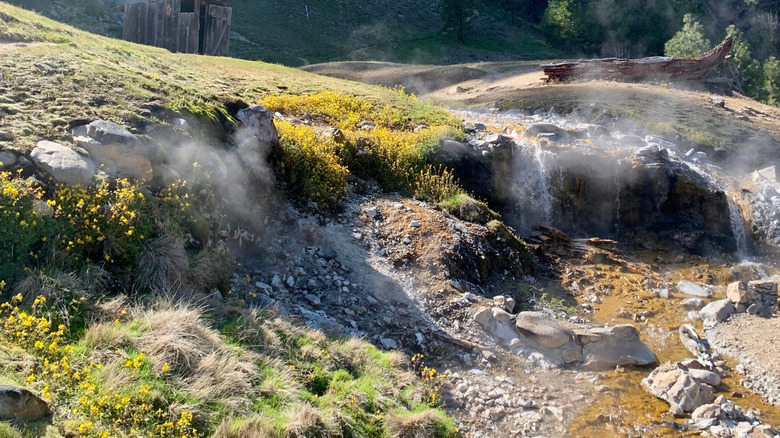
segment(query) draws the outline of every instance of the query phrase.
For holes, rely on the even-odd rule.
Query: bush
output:
[[[342,135],[318,136],[314,128],[307,126],[295,126],[286,121],[277,122],[281,142],[289,157],[279,172],[292,195],[304,202],[314,201],[326,208],[339,208],[346,195],[346,177],[351,173],[365,179],[375,179],[385,190],[398,191],[429,201],[436,202],[462,192],[450,174],[446,170],[430,168],[426,159],[428,152],[438,147],[440,138],[456,136],[460,124],[451,118],[443,117],[438,109],[421,110],[418,119],[405,117],[403,111],[387,105],[377,106],[363,99],[330,91],[309,95],[280,95],[267,97],[260,102],[273,111],[279,111],[296,116],[311,118],[315,125],[326,124],[340,129]],[[416,129],[422,121],[434,123],[423,129]],[[372,128],[360,129],[366,120],[372,123]],[[417,100],[412,96],[411,101],[417,105]]]
[[[34,203],[40,205],[41,192],[27,181],[15,176],[8,172],[1,172],[0,177],[0,261],[0,280],[12,284],[22,276],[26,267],[32,267],[36,266],[48,239],[47,230],[51,220],[43,214],[37,215]]]
[[[317,202],[319,206],[325,209],[339,207],[347,195],[346,180],[349,172],[341,163],[337,147],[333,141],[322,138],[318,138],[314,129],[307,126],[295,126],[290,123],[281,121],[276,123],[282,146],[288,154],[288,159],[280,170],[288,191],[298,199],[304,202]]]
[[[695,20],[692,14],[685,14],[683,28],[673,36],[670,40],[666,42],[664,53],[668,56],[683,58],[697,57],[709,51],[712,47],[711,42],[704,37],[703,27],[699,22]]]

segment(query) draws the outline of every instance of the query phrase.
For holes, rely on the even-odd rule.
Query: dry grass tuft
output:
[[[179,237],[164,236],[145,243],[143,249],[136,261],[135,277],[133,286],[136,291],[159,290],[177,290],[182,287],[184,275],[189,271],[189,260],[184,245],[183,239]]]
[[[218,287],[227,282],[230,274],[224,256],[212,250],[204,250],[197,255],[195,265],[189,272],[188,276],[190,281],[195,288],[202,290],[210,290],[211,288]]]
[[[256,415],[249,418],[240,420],[236,420],[232,418],[228,418],[222,421],[215,432],[214,438],[281,438],[280,434],[276,431],[270,423],[267,417]]]
[[[84,335],[84,341],[94,349],[116,349],[131,345],[131,340],[128,334],[112,324],[104,323],[98,323],[90,326],[86,331]]]
[[[389,437],[394,438],[436,438],[438,426],[441,422],[441,418],[437,412],[432,410],[426,410],[421,412],[402,417],[394,414],[389,415],[385,423],[389,432]]]
[[[235,414],[246,408],[250,397],[255,391],[255,384],[258,378],[258,370],[254,364],[257,360],[256,356],[249,354],[238,355],[235,351],[214,351],[200,361],[192,376],[185,383],[187,390],[199,400],[204,403],[220,402],[231,412]]]
[[[145,353],[156,369],[161,369],[163,365],[167,363],[173,372],[182,377],[189,377],[193,375],[201,360],[213,352],[225,347],[224,342],[216,332],[207,327],[201,318],[202,314],[201,310],[181,305],[173,305],[164,302],[161,309],[148,311],[143,315],[147,325],[143,333],[138,340],[139,347]]]
[[[300,403],[291,406],[286,412],[287,422],[284,431],[283,438],[328,438],[332,437],[331,429],[317,410],[308,404]]]
[[[124,321],[128,320],[129,314],[127,311],[128,297],[125,295],[118,295],[106,301],[103,301],[96,304],[93,312],[92,317],[95,322],[112,322],[117,320]]]

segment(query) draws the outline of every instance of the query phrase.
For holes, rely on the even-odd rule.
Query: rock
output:
[[[99,120],[87,125],[87,136],[75,136],[74,141],[76,145],[88,151],[90,156],[101,169],[109,175],[116,177],[129,176],[138,180],[151,180],[153,176],[153,171],[149,156],[149,148],[125,128],[110,122]]]
[[[451,155],[454,158],[458,157],[459,155],[466,154],[469,150],[467,145],[463,143],[453,140],[448,139],[444,139],[440,141],[440,148],[442,153]]]
[[[524,134],[525,138],[537,138],[541,135],[548,134],[552,134],[553,139],[559,142],[571,141],[571,135],[556,125],[547,123],[534,123],[528,126]]]
[[[689,369],[688,371],[694,378],[700,382],[707,384],[714,387],[720,385],[721,381],[721,377],[717,374],[713,372],[701,369]]]
[[[742,282],[731,282],[727,287],[726,296],[730,299],[732,303],[737,304],[745,304],[749,302],[751,298],[751,295],[746,283]]]
[[[52,413],[47,403],[26,388],[8,385],[0,385],[0,420],[6,421],[13,420],[24,422],[33,422],[51,416]]]
[[[13,166],[17,163],[18,159],[17,155],[13,152],[4,150],[0,150],[0,169],[5,169]]]
[[[516,326],[519,332],[525,335],[539,344],[548,348],[557,348],[567,344],[573,340],[574,332],[561,326],[555,321],[543,313],[539,312],[521,312],[517,315],[516,322]]]
[[[710,303],[699,311],[699,315],[706,327],[710,327],[726,320],[737,311],[729,299],[722,299]]]
[[[422,225],[421,224],[418,220],[412,220],[409,225],[410,227],[414,228],[418,228]]]
[[[713,292],[711,288],[686,280],[681,280],[677,285],[678,290],[683,294],[690,295],[707,298],[712,296]]]
[[[72,149],[56,143],[48,141],[40,141],[30,154],[32,161],[50,175],[56,183],[60,183],[77,186],[77,185],[86,186],[92,179],[96,171],[95,164],[88,158],[82,156]]]
[[[642,384],[655,396],[679,407],[684,412],[692,412],[700,406],[713,402],[715,397],[710,386],[698,381],[689,373],[688,369],[677,363],[667,362],[654,370],[648,377],[642,380]]]
[[[685,309],[692,310],[696,310],[700,309],[705,305],[703,300],[699,298],[688,298],[690,299],[683,300],[681,303]]]
[[[394,340],[390,338],[386,338],[380,337],[380,343],[385,349],[392,350],[398,349],[398,345],[395,340]]]
[[[644,366],[658,363],[656,356],[645,343],[641,341],[638,330],[632,325],[625,324],[609,327],[596,327],[585,331],[577,332],[577,342],[583,344],[582,354],[584,358],[583,369],[596,370],[613,369],[618,366],[635,365]]]
[[[709,101],[710,103],[716,107],[723,108],[725,108],[725,101],[722,97],[716,96],[710,96]]]
[[[13,141],[14,138],[12,134],[9,133],[4,131],[0,131],[0,141],[5,142]]]
[[[660,145],[656,144],[652,144],[641,148],[637,150],[632,154],[632,158],[639,159],[644,159],[650,162],[659,162],[667,158],[668,158],[669,154],[668,150]]]
[[[303,297],[314,306],[318,306],[322,303],[321,302],[320,298],[315,295],[309,294],[307,294]]]
[[[690,324],[682,324],[678,330],[679,336],[681,341],[688,351],[692,353],[696,358],[705,361],[711,361],[713,358],[711,349],[708,341],[699,337],[694,326]]]
[[[238,141],[238,153],[244,164],[257,179],[266,179],[270,177],[267,168],[266,158],[279,143],[278,133],[273,122],[273,114],[262,105],[255,105],[238,111],[237,117],[247,129],[245,136]]]
[[[510,345],[513,340],[517,339],[519,335],[513,327],[510,315],[502,309],[496,308],[488,308],[484,307],[477,311],[473,319],[495,338],[505,345]]]

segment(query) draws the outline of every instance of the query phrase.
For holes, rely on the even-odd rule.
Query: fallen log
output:
[[[545,64],[541,66],[547,76],[546,82],[557,81],[566,81],[576,78],[606,78],[618,80],[644,80],[648,79],[663,80],[690,80],[701,79],[723,62],[734,44],[730,37],[703,56],[696,58],[678,58],[657,56],[637,59],[619,58],[608,58],[549,64]]]

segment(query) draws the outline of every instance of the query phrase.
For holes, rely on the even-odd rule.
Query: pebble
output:
[[[418,220],[412,220],[409,225],[409,226],[414,228],[418,228],[422,225],[421,224]]]
[[[3,142],[12,141],[13,139],[13,135],[9,133],[4,131],[0,131],[0,141],[5,141]]]

